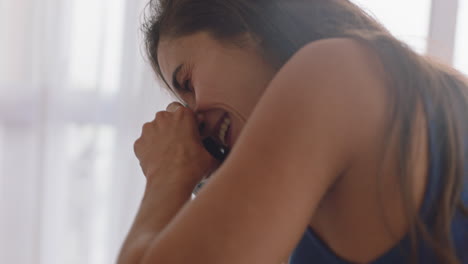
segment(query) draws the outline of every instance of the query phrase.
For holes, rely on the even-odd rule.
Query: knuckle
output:
[[[137,153],[138,151],[138,150],[140,143],[140,139],[138,139],[134,142],[133,146],[134,152]]]
[[[143,125],[143,130],[147,130],[151,128],[152,127],[152,123],[150,122],[148,122]]]
[[[166,117],[168,114],[168,112],[164,111],[159,111],[161,112],[157,112],[155,117],[156,119],[160,119]]]
[[[154,123],[150,122],[146,123],[145,123],[142,128],[142,133],[141,137],[142,137],[146,134],[150,133],[155,127]]]

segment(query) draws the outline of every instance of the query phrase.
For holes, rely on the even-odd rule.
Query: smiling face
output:
[[[215,39],[205,32],[200,32],[191,35],[173,39],[162,38],[158,48],[158,61],[164,79],[170,87],[194,112],[203,114],[205,118],[205,127],[203,137],[209,136],[218,137],[219,133],[216,126],[226,113],[230,119],[231,147],[237,138],[268,84],[276,73],[275,69],[265,61],[252,41],[241,48],[233,45],[228,46]]]

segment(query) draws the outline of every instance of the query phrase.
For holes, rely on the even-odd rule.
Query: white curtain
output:
[[[139,137],[143,123],[152,120],[156,112],[164,109],[170,101],[169,96],[159,88],[148,65],[143,58],[143,48],[140,28],[143,10],[147,0],[0,0],[0,263],[33,264],[113,263],[138,207],[144,187],[144,179],[133,153],[133,142]],[[410,43],[418,52],[431,54],[468,72],[467,50],[461,47],[468,47],[468,0],[425,0],[409,1],[362,0],[358,2],[373,12],[396,34]],[[441,28],[448,27],[455,33],[447,37]],[[430,8],[442,2],[443,10]],[[458,23],[450,22],[458,16]],[[406,26],[400,24],[406,20]]]
[[[143,191],[144,180],[133,152],[133,142],[140,136],[142,124],[153,119],[154,113],[164,108],[170,100],[157,86],[148,64],[144,61],[140,27],[145,1],[125,0],[0,0],[0,263],[33,263],[54,264],[113,263],[119,248],[134,216]]]

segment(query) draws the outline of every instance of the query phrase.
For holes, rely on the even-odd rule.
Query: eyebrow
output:
[[[179,90],[180,86],[177,80],[177,78],[178,74],[182,68],[183,64],[180,64],[174,71],[172,75],[172,83],[173,87],[177,90]]]

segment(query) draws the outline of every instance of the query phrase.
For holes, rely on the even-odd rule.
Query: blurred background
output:
[[[154,118],[155,113],[164,109],[171,99],[158,85],[144,56],[140,27],[146,0],[0,0],[0,263],[27,264],[91,264],[114,263],[121,245],[136,213],[142,195],[145,181],[133,152],[133,143],[140,135],[142,125]],[[358,0],[358,4],[374,15],[398,37],[406,42],[419,53],[434,57],[468,74],[468,0]]]

